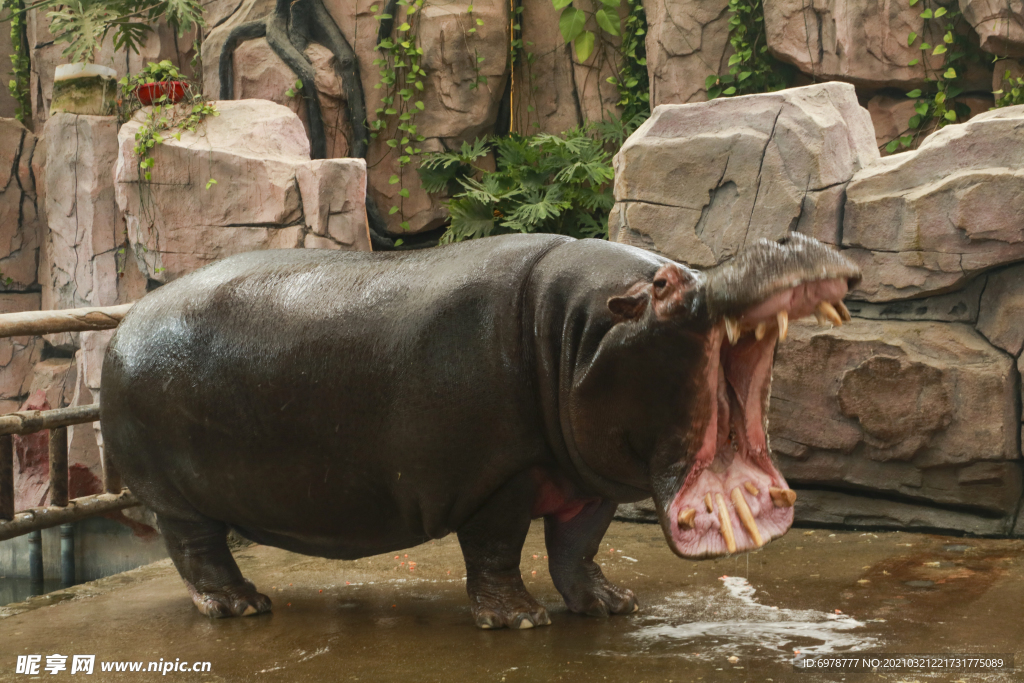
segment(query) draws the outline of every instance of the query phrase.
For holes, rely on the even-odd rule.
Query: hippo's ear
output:
[[[609,298],[607,305],[610,311],[620,320],[634,320],[640,317],[646,309],[649,301],[649,296],[646,290]]]
[[[660,268],[655,274],[652,284],[652,292],[654,300],[654,308],[659,318],[665,318],[671,315],[677,306],[683,303],[687,291],[693,287],[696,282],[693,273],[675,263],[668,263]]]

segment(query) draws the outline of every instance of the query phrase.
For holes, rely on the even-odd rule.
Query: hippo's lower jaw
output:
[[[682,557],[700,559],[756,549],[786,533],[793,521],[793,506],[796,496],[771,460],[765,431],[775,342],[786,337],[789,320],[815,314],[819,321],[839,325],[850,316],[841,300],[847,291],[846,278],[809,281],[786,289],[735,316],[724,316],[709,332],[707,344],[709,358],[706,371],[710,417],[696,443],[700,445],[681,489],[670,503],[664,519],[673,550]]]

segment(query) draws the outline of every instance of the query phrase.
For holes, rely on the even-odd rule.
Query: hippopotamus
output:
[[[520,554],[532,520],[542,517],[551,578],[570,611],[600,616],[634,613],[639,607],[634,593],[607,580],[593,558],[619,504],[653,498],[669,549],[683,558],[704,558],[753,550],[784,534],[792,522],[795,495],[772,461],[765,427],[774,350],[793,319],[812,314],[838,325],[850,317],[841,301],[860,276],[856,266],[825,244],[795,233],[777,241],[761,240],[718,267],[701,272],[639,248],[599,240],[550,235],[500,236],[418,251],[363,253],[322,250],[274,250],[238,254],[202,268],[148,293],[130,310],[108,345],[102,369],[101,429],[107,454],[137,498],[154,511],[169,553],[199,611],[214,618],[267,613],[272,601],[241,575],[225,541],[230,528],[253,541],[313,556],[352,559],[405,549],[455,533],[463,553],[472,615],[479,628],[528,628],[551,623],[546,610],[526,591],[520,573]]]

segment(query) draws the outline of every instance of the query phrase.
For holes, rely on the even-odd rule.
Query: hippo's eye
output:
[[[653,285],[655,289],[660,290],[664,288],[667,284],[667,280],[663,278],[658,279],[654,280]]]

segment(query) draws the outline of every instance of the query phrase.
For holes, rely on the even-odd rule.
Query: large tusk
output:
[[[758,323],[755,329],[755,337],[758,342],[763,339],[765,335],[767,327],[767,323],[763,321]]]
[[[716,496],[721,527],[721,532],[725,541],[728,553],[735,553],[737,549],[733,530],[728,510],[723,497],[721,493],[717,493]]]
[[[692,509],[680,510],[677,520],[677,525],[691,530],[694,526],[694,521],[696,513],[696,509]]]
[[[777,312],[777,322],[779,330],[779,340],[783,341],[786,339],[788,331],[788,312],[784,310]]]
[[[741,336],[739,321],[725,316],[724,322],[728,339],[731,345],[735,345]]]
[[[795,504],[796,496],[797,498],[796,492],[791,489],[781,489],[772,487],[774,488],[769,488],[769,493],[773,502],[776,507],[791,507]]]
[[[761,547],[764,543],[750,509],[739,487],[735,487],[731,492],[731,497],[737,511],[739,517],[743,525],[757,548]]]
[[[848,309],[842,301],[836,303],[836,307],[842,319],[847,322],[852,320],[852,317]]]
[[[815,310],[822,315],[835,326],[840,326],[843,324],[843,320],[835,308],[828,301],[820,301]]]

